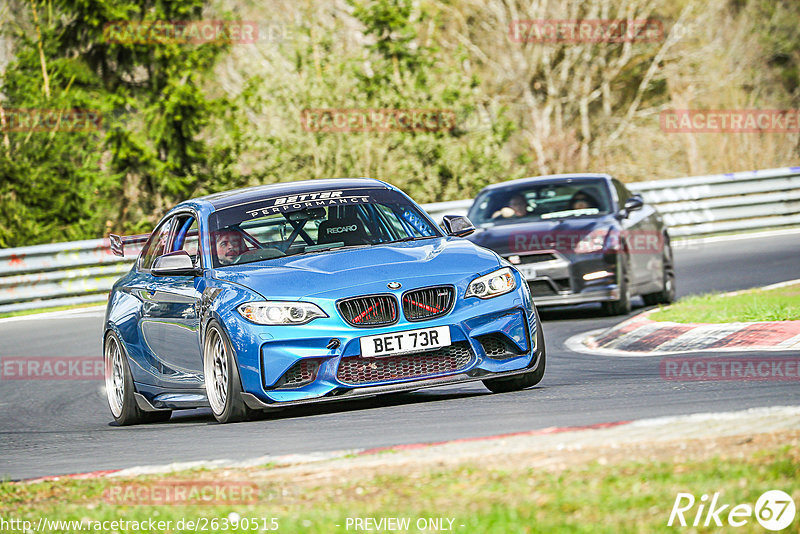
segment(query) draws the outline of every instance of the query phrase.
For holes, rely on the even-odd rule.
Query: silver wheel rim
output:
[[[204,366],[205,386],[209,402],[213,412],[219,416],[225,409],[227,398],[229,376],[228,359],[225,344],[217,328],[211,327],[206,337],[204,349]]]
[[[114,417],[118,418],[122,414],[125,390],[124,371],[121,351],[118,342],[114,336],[109,336],[105,350],[105,387],[109,406]]]

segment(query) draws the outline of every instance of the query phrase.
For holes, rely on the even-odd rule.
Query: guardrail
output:
[[[725,232],[800,225],[800,167],[783,168],[627,184],[633,191],[638,192],[662,214],[673,238],[699,236]],[[131,257],[120,258],[111,253],[107,238],[0,250],[0,313],[4,312],[106,301],[107,293],[114,281],[129,269],[138,250],[128,245],[126,251]],[[471,199],[422,205],[437,222],[445,214],[466,214],[472,203]]]

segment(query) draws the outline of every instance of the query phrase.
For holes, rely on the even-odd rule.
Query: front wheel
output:
[[[241,422],[251,416],[253,411],[246,406],[240,395],[243,391],[236,361],[233,355],[233,349],[220,324],[213,319],[206,330],[203,355],[204,367],[204,381],[208,399],[214,416],[219,423]]]
[[[620,315],[625,315],[631,312],[632,306],[631,302],[632,298],[630,283],[629,271],[627,258],[623,257],[619,264],[619,270],[618,283],[620,294],[619,300],[601,303],[604,314],[613,316]]]
[[[154,412],[145,412],[138,407],[134,395],[135,391],[132,376],[128,362],[120,341],[115,333],[109,332],[106,336],[104,347],[104,364],[105,388],[109,406],[116,423],[121,426],[143,423],[162,422],[168,420],[171,416],[171,410],[162,410]]]
[[[654,293],[643,295],[643,299],[646,305],[668,304],[673,302],[676,296],[675,283],[675,276],[671,250],[665,250],[662,262],[663,277],[662,278],[662,290]]]

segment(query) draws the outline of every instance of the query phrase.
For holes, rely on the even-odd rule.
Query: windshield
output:
[[[470,220],[483,226],[516,222],[523,220],[544,220],[597,215],[609,213],[611,205],[606,181],[601,179],[565,179],[564,182],[550,182],[487,191],[479,195],[469,213]]]
[[[398,192],[382,189],[361,188],[357,189],[313,192],[298,195],[266,198],[214,212],[209,218],[212,255],[215,268],[347,247],[357,247],[442,236],[421,212],[419,208]]]

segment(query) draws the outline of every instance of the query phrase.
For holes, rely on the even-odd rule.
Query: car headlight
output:
[[[474,279],[470,283],[464,298],[475,296],[483,299],[492,298],[510,292],[516,288],[516,282],[511,268],[506,267]]]
[[[253,302],[242,304],[237,308],[239,313],[246,319],[255,323],[265,325],[301,325],[306,324],[316,318],[329,316],[315,304],[304,302],[265,301],[263,302]]]
[[[593,253],[603,250],[608,232],[607,228],[600,230],[595,230],[584,236],[576,245],[573,250],[576,253]]]

